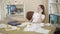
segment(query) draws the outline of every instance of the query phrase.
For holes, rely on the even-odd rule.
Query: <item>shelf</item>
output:
[[[60,0],[48,0],[49,3],[60,3]]]
[[[49,3],[49,12],[51,13],[48,14],[52,14],[59,15],[60,17],[60,11],[59,13],[60,9],[60,0],[57,1],[59,2],[55,2],[58,0],[49,0],[48,5]],[[51,11],[52,12],[50,12],[50,11]]]
[[[60,16],[60,14],[54,14],[59,16]]]
[[[60,4],[60,3],[49,3],[52,4]]]

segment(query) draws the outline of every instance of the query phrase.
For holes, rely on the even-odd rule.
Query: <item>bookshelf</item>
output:
[[[48,3],[49,8],[48,6],[49,11],[49,14],[53,14],[60,15],[60,0],[49,0]]]

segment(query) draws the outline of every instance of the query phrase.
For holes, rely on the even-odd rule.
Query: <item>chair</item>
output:
[[[34,12],[32,11],[28,11],[26,15],[26,18],[29,20],[31,20]]]

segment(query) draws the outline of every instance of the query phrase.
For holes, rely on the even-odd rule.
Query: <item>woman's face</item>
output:
[[[43,12],[42,8],[39,6],[38,5],[38,10],[37,8],[38,12]]]

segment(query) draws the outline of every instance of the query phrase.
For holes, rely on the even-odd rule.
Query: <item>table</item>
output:
[[[5,31],[3,28],[2,30],[6,32],[3,34],[40,34],[42,33],[32,32],[28,32],[22,31],[23,28],[22,26],[22,29],[18,30],[17,30]],[[52,27],[46,26],[44,27],[42,27],[50,30],[52,30],[48,33],[50,34],[53,34],[56,28],[56,26]],[[1,30],[1,29],[0,28],[0,30]]]
[[[12,31],[7,31],[7,34],[40,34],[42,33],[30,32],[25,32],[21,30],[18,31],[16,30]],[[44,27],[51,30],[49,33],[49,34],[53,34],[55,30],[55,27],[51,28],[53,27]]]

